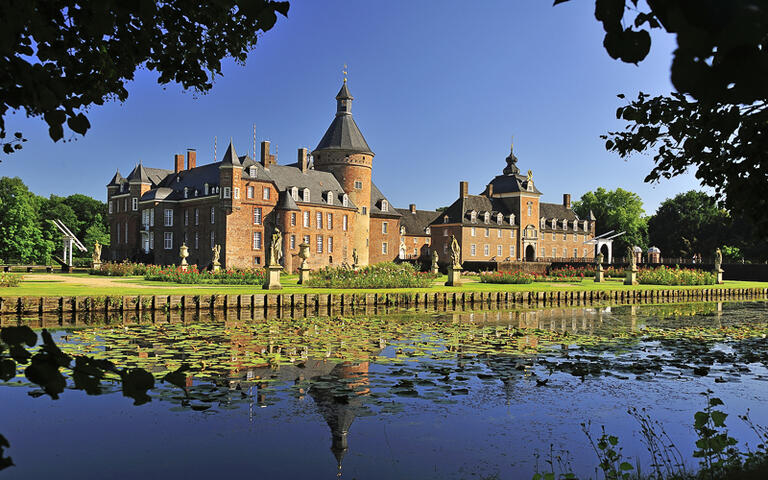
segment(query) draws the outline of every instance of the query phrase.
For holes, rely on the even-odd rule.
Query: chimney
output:
[[[261,141],[261,148],[260,161],[265,168],[269,168],[274,157],[270,153],[270,141]]]
[[[306,173],[309,167],[308,162],[308,148],[299,148],[298,151],[298,159],[297,157],[299,168],[301,169],[302,173]]]
[[[178,173],[184,170],[184,156],[181,154],[175,154],[174,157],[174,173]]]
[[[413,214],[417,213],[416,212],[416,206],[415,204],[411,204],[409,205],[410,211]]]
[[[192,149],[187,149],[187,169],[190,170],[196,167],[196,150]]]
[[[570,194],[563,194],[563,206],[568,209],[572,208],[571,207],[571,198]]]
[[[493,196],[493,186],[492,184],[488,184],[487,189],[487,195],[489,198]]]
[[[460,181],[459,198],[464,198],[468,196],[468,182],[464,181]]]

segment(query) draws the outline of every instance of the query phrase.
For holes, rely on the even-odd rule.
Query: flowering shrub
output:
[[[147,272],[148,266],[140,263],[132,263],[127,261],[118,263],[106,262],[101,264],[101,268],[97,270],[93,268],[89,269],[89,274],[93,275],[112,276],[126,276],[143,275]]]
[[[8,273],[0,272],[0,287],[17,287],[20,283],[23,278],[21,275],[15,275]]]
[[[210,271],[199,271],[196,265],[190,265],[185,272],[180,266],[171,266],[165,267],[153,266],[149,266],[144,276],[145,280],[163,281],[184,284],[205,284],[252,285],[263,285],[266,279],[266,271],[263,269],[223,269],[216,272]]]
[[[583,278],[586,277],[594,277],[596,273],[595,265],[574,267],[575,266],[567,265],[560,268],[549,270],[549,277],[567,277],[565,276],[575,277],[579,276]],[[623,269],[617,269],[611,266],[604,267],[604,277],[622,277],[626,274]]]
[[[533,273],[526,273],[518,270],[513,272],[485,272],[480,274],[480,282],[483,283],[508,284],[527,284],[531,283],[536,279],[537,275]]]
[[[420,272],[412,265],[407,263],[397,264],[390,261],[378,264],[372,265],[357,270],[353,270],[341,267],[327,267],[312,273],[306,285],[314,287],[339,288],[422,288],[431,286],[436,276],[428,272]]]
[[[704,271],[689,269],[683,269],[678,266],[674,268],[661,266],[653,269],[641,269],[638,273],[637,279],[640,284],[667,285],[712,285],[716,283],[716,277],[714,273]]]

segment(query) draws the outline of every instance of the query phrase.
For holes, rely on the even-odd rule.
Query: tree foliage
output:
[[[597,226],[597,235],[614,229],[616,234],[624,230],[625,234],[615,239],[613,249],[616,255],[623,256],[627,246],[639,246],[643,248],[647,247],[647,226],[642,201],[638,195],[620,188],[610,191],[601,187],[593,192],[588,192],[582,195],[581,199],[573,203],[573,209],[581,219],[589,218],[590,211],[594,214]]]
[[[761,235],[768,234],[768,201],[762,193],[768,179],[768,82],[763,81],[768,73],[768,0],[645,0],[595,0],[595,16],[605,29],[604,47],[613,58],[635,63],[644,59],[650,48],[650,29],[658,28],[676,36],[678,48],[674,51],[670,74],[676,91],[667,96],[651,97],[641,92],[635,100],[617,110],[617,118],[627,121],[625,130],[605,134],[606,148],[624,157],[647,151],[653,152],[655,166],[644,181],[651,182],[693,170],[702,184],[714,188],[718,199],[732,212],[742,212]]]
[[[727,212],[717,207],[713,198],[703,192],[697,191],[688,191],[666,200],[660,205],[655,214],[648,219],[648,232],[650,244],[660,248],[663,256],[668,257],[689,257],[698,253],[707,258],[712,257],[714,250],[728,241],[728,231],[731,224],[731,220]]]
[[[0,3],[0,141],[6,154],[19,150],[24,139],[20,131],[10,137],[5,125],[6,115],[14,111],[24,111],[28,116],[41,117],[48,124],[50,138],[57,142],[65,136],[65,128],[83,136],[91,126],[85,113],[89,107],[111,100],[125,101],[129,95],[125,83],[133,79],[136,69],[143,68],[157,72],[159,84],[180,83],[184,88],[202,92],[210,91],[215,77],[221,74],[221,61],[228,56],[243,64],[261,33],[270,30],[276,23],[278,13],[287,16],[289,2],[261,0],[170,0],[124,2],[117,0],[84,1],[80,0],[14,0]]]

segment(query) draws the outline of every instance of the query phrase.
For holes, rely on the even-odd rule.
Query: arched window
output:
[[[477,212],[473,210],[470,213],[470,218],[472,223],[476,223],[477,221]]]
[[[349,198],[347,194],[345,192],[342,197],[342,204],[344,207],[348,207],[349,205]]]
[[[304,188],[302,194],[302,198],[304,202],[310,202],[310,191],[308,188]]]
[[[257,174],[257,167],[254,165],[253,165],[249,167],[249,174],[251,178],[256,178]]]
[[[562,228],[565,230],[567,230],[567,221],[568,220],[564,219],[562,221]]]
[[[588,230],[588,223],[585,219],[582,223],[582,228],[585,232],[586,231]]]
[[[298,188],[294,186],[290,188],[291,194],[291,196],[294,201],[298,201]]]
[[[527,202],[527,213],[529,217],[532,216],[532,202]]]
[[[381,205],[381,209],[383,212],[387,212],[388,210],[388,204],[387,200],[382,200]]]
[[[556,229],[557,220],[553,218],[551,221],[551,227],[552,229]]]
[[[490,221],[490,214],[489,212],[485,212],[484,215],[484,223],[488,224]]]
[[[503,223],[503,215],[500,213],[498,213],[497,216],[497,224],[500,225]]]
[[[426,227],[425,232],[426,235],[431,235],[431,231],[430,227]]]
[[[575,220],[573,222],[573,229],[574,231],[578,231],[578,222],[579,221]]]
[[[514,225],[515,223],[515,216],[514,214],[510,214],[509,217],[509,223],[510,225]]]
[[[333,192],[329,191],[328,190],[326,200],[328,205],[333,205],[333,196],[334,196]]]
[[[546,220],[543,216],[540,220],[540,228],[545,228],[546,224]]]

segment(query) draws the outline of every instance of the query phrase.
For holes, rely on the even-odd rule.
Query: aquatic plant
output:
[[[407,263],[397,264],[393,262],[384,262],[378,264],[370,265],[356,270],[342,267],[327,267],[311,273],[307,286],[315,287],[364,289],[381,288],[425,288],[431,286],[438,275],[427,272],[419,272],[414,265]]]

